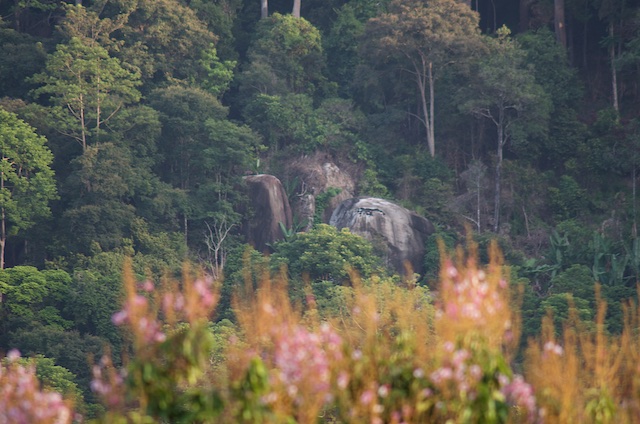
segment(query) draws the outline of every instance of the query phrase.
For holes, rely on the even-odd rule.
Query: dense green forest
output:
[[[265,172],[279,177],[291,198],[299,195],[299,183],[289,174],[288,165],[299,158],[321,155],[352,174],[356,195],[387,198],[430,219],[437,231],[427,242],[424,275],[416,276],[416,284],[434,290],[439,268],[438,239],[451,249],[472,231],[483,255],[490,240],[497,240],[510,269],[512,284],[523,287],[523,340],[540,332],[541,319],[550,308],[558,321],[567,316],[569,292],[582,319],[596,317],[595,281],[609,305],[605,321],[610,334],[622,332],[622,300],[635,297],[640,267],[637,194],[640,148],[640,2],[631,0],[264,0],[0,0],[0,351],[17,348],[26,356],[37,356],[57,385],[66,381],[82,394],[85,412],[91,415],[97,399],[88,388],[92,376],[86,357],[100,357],[108,345],[116,359],[128,348],[111,320],[123,299],[122,268],[128,257],[139,280],[179,275],[185,262],[224,274],[216,325],[234,325],[232,294],[245,280],[247,268],[288,266],[291,298],[303,302],[310,284],[321,311],[336,309],[335,290],[349,279],[343,263],[352,264],[363,278],[381,274],[401,284],[403,278],[382,266],[375,247],[356,236],[322,225],[322,213],[306,233],[296,234],[302,223],[295,217],[283,240],[269,246],[269,257],[248,246],[242,227],[253,214],[242,177]]]

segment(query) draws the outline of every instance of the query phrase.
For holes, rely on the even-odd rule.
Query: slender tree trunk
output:
[[[184,233],[184,241],[186,247],[188,243],[188,218],[186,213],[187,212],[183,213],[183,217]]]
[[[294,0],[293,4],[292,15],[295,17],[299,18],[300,16],[300,14],[301,0]]]
[[[101,119],[101,114],[100,91],[100,79],[99,76],[97,80],[96,97],[96,132],[95,143],[99,142],[99,138]]]
[[[84,96],[80,95],[80,109],[79,113],[80,113],[81,135],[81,142],[83,150],[85,153],[87,146],[86,134],[85,111],[83,101],[83,97]]]
[[[263,18],[263,19],[268,17],[268,0],[260,0],[261,2],[261,18]]]
[[[3,206],[0,211],[0,269],[4,269],[5,265],[5,249],[7,236],[6,231],[6,218],[5,209]],[[4,175],[4,171],[0,176],[0,190],[3,190],[5,185]]]
[[[554,26],[556,39],[566,50],[567,44],[566,30],[565,21],[565,11],[564,0],[554,0]]]
[[[496,122],[497,128],[498,144],[495,177],[494,213],[494,222],[493,229],[495,233],[498,233],[500,226],[501,189],[501,172],[503,157],[503,148],[505,144],[504,135],[504,111],[502,107],[499,112],[498,122]]]
[[[430,95],[429,115],[428,138],[428,143],[431,156],[434,157],[435,155],[435,135],[434,131],[435,111],[434,84],[434,80],[432,67],[432,62],[429,62],[428,67],[429,97]]]
[[[421,57],[421,63],[419,64],[413,61],[413,63],[416,79],[420,94],[423,115],[422,120],[426,130],[428,148],[431,156],[435,157],[434,114],[434,92],[435,79],[433,73],[433,64],[425,57]],[[429,98],[427,103],[427,83],[429,91]]]
[[[6,234],[6,224],[5,209],[6,208],[2,207],[0,213],[0,269],[4,269],[5,263],[5,248],[7,235]],[[0,189],[4,189],[4,173],[0,178]]]
[[[519,0],[519,28],[520,32],[526,32],[529,28],[530,12],[529,10],[530,0]]]
[[[637,218],[636,213],[637,215],[636,200],[637,197],[636,192],[636,187],[637,171],[634,165],[632,172],[632,195],[633,217],[632,236],[635,240],[637,237]]]
[[[20,20],[22,9],[21,5],[19,0],[14,0],[14,29],[19,33],[21,29]]]
[[[481,193],[482,175],[479,171],[476,180],[476,223],[478,235],[481,230]]]
[[[423,57],[422,60],[421,69],[414,61],[414,65],[416,80],[419,90],[421,103],[422,115],[421,121],[423,122],[426,130],[427,142],[431,156],[434,157],[434,145],[431,136],[431,123],[430,112],[427,100],[427,96],[426,92],[427,88],[427,79],[429,79],[428,72],[428,66],[426,61]],[[432,87],[430,86],[430,94],[432,91]],[[431,98],[428,102],[431,103]]]
[[[609,28],[609,35],[611,40],[610,51],[610,61],[612,81],[612,87],[613,107],[616,112],[619,112],[618,89],[617,88],[617,74],[615,66],[615,61],[616,57],[615,50],[615,44],[613,41],[614,34],[614,30],[613,23],[610,23]]]

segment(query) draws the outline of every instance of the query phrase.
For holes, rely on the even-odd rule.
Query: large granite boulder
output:
[[[398,205],[383,199],[367,197],[363,198],[354,198],[343,201],[334,211],[330,219],[330,224],[340,229],[347,227],[352,233],[358,234],[371,241],[377,248],[381,248],[385,253],[386,264],[402,274],[406,272],[405,264],[410,266],[412,271],[420,274],[424,273],[424,264],[425,244],[427,237],[434,233],[434,227],[427,219]]]
[[[268,245],[285,238],[279,223],[282,223],[288,230],[292,225],[292,215],[286,192],[279,179],[272,175],[262,174],[244,177],[253,214],[250,220],[244,224],[244,232],[248,242],[254,246],[259,252],[267,249]]]
[[[307,231],[314,223],[314,217],[319,216],[323,223],[328,223],[332,212],[341,202],[354,196],[356,184],[350,173],[339,167],[328,155],[317,153],[313,155],[297,158],[287,165],[286,174],[287,181],[295,182],[295,195],[291,205],[294,214],[300,222],[305,223]],[[327,193],[332,191],[339,192],[327,198]],[[316,213],[317,207],[323,207],[323,211]]]

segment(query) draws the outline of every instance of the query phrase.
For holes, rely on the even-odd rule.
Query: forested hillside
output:
[[[585,321],[596,320],[600,298],[609,304],[601,320],[608,335],[623,332],[623,301],[635,297],[640,270],[638,188],[640,157],[640,2],[636,0],[175,0],[0,0],[0,352],[15,348],[42,363],[52,388],[74,392],[84,415],[99,416],[98,396],[89,389],[92,376],[87,360],[111,352],[117,365],[131,352],[131,334],[123,336],[111,319],[124,300],[123,270],[129,258],[136,280],[161,281],[202,269],[220,282],[220,298],[213,326],[223,334],[238,323],[234,293],[261,270],[287,271],[290,300],[331,316],[347,304],[340,294],[354,276],[344,265],[351,265],[360,277],[438,292],[441,252],[450,251],[473,234],[482,263],[492,239],[503,253],[511,286],[521,288],[522,344],[540,333],[543,316],[551,310],[557,325],[574,311]],[[269,173],[278,177],[291,201],[306,194],[308,186],[291,172],[292,164],[320,156],[354,180],[353,195],[384,198],[426,217],[437,230],[427,241],[423,275],[401,276],[383,266],[379,246],[329,226],[325,208],[341,191],[330,188],[317,195],[313,221],[294,215],[290,226],[282,223],[282,239],[259,251],[251,247],[245,229],[255,215],[244,176]],[[513,360],[522,362],[522,348]]]

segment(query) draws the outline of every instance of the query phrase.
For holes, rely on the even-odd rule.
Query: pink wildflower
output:
[[[515,375],[512,382],[503,387],[502,390],[505,396],[509,402],[519,407],[524,408],[527,412],[528,422],[535,422],[536,412],[536,401],[533,389],[524,379],[521,375]]]

